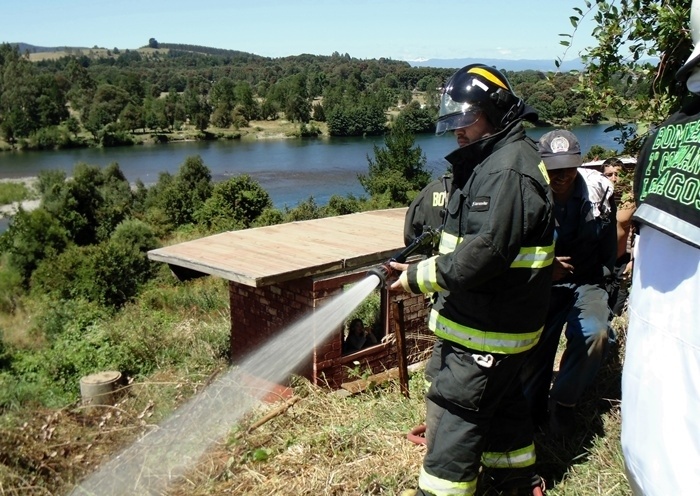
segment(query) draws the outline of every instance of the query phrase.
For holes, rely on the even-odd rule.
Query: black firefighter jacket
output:
[[[409,266],[406,276],[411,291],[415,293],[437,293],[429,320],[429,326],[437,336],[472,350],[489,353],[512,354],[526,352],[538,342],[545,321],[551,288],[554,222],[551,193],[546,172],[533,141],[526,137],[522,124],[518,121],[498,133],[459,149],[446,157],[456,171],[465,172],[463,186],[455,180],[449,202],[438,255]]]

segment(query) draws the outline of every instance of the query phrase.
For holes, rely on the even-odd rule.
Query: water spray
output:
[[[432,249],[436,244],[440,235],[440,230],[433,229],[428,226],[424,226],[422,234],[416,238],[402,250],[392,257],[386,262],[369,270],[367,273],[368,276],[376,276],[382,288],[386,286],[388,280],[393,276],[395,271],[390,265],[391,262],[404,263],[411,256],[428,248]]]

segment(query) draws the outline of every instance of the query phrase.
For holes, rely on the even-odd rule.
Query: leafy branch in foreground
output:
[[[652,125],[661,121],[670,113],[679,107],[681,99],[688,91],[675,81],[675,74],[692,51],[692,41],[688,28],[690,0],[646,0],[594,1],[584,0],[585,9],[574,7],[574,14],[570,18],[575,33],[560,35],[565,39],[559,42],[568,49],[584,18],[592,18],[595,24],[592,33],[598,44],[582,51],[581,58],[587,68],[580,76],[578,90],[588,96],[586,100],[600,112],[607,110],[617,116],[617,123],[614,127],[625,131],[624,144],[627,152],[637,152],[647,128],[643,125],[634,130],[622,124],[632,113],[641,124]],[[640,79],[648,79],[647,91],[629,95],[624,89]],[[561,59],[557,59],[557,66],[561,65]]]

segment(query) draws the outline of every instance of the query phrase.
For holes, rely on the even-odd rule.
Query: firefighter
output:
[[[518,374],[526,353],[537,343],[545,320],[551,287],[554,221],[548,178],[533,141],[526,137],[522,119],[536,119],[536,112],[516,96],[503,73],[482,64],[471,64],[455,72],[443,88],[436,133],[454,132],[460,147],[445,158],[451,163],[454,176],[438,254],[414,264],[390,263],[401,275],[390,288],[415,293],[437,293],[429,317],[429,327],[439,338],[425,371],[432,381],[426,397],[427,450],[420,474],[417,495],[471,495],[488,486],[505,494],[542,494],[542,479],[536,474],[533,430]]]
[[[694,0],[690,6],[690,28],[694,49],[675,77],[689,91],[680,108],[649,134],[642,147],[634,177],[634,193],[637,209],[633,218],[639,228],[629,308],[629,319],[622,376],[621,441],[626,471],[634,496],[688,495],[700,493],[700,181],[700,140],[697,133],[700,123],[700,1]]]
[[[440,229],[444,221],[448,197],[452,181],[452,176],[449,172],[434,180],[423,188],[410,205],[405,218],[404,233],[404,239],[406,247],[416,238],[422,234],[425,225],[435,230]],[[432,254],[431,250],[427,250],[425,254]]]

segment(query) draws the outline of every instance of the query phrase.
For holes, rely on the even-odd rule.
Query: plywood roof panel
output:
[[[257,287],[298,278],[360,268],[385,261],[403,248],[403,227],[406,208],[400,208],[367,212],[222,233],[153,250],[148,253],[149,259]]]

